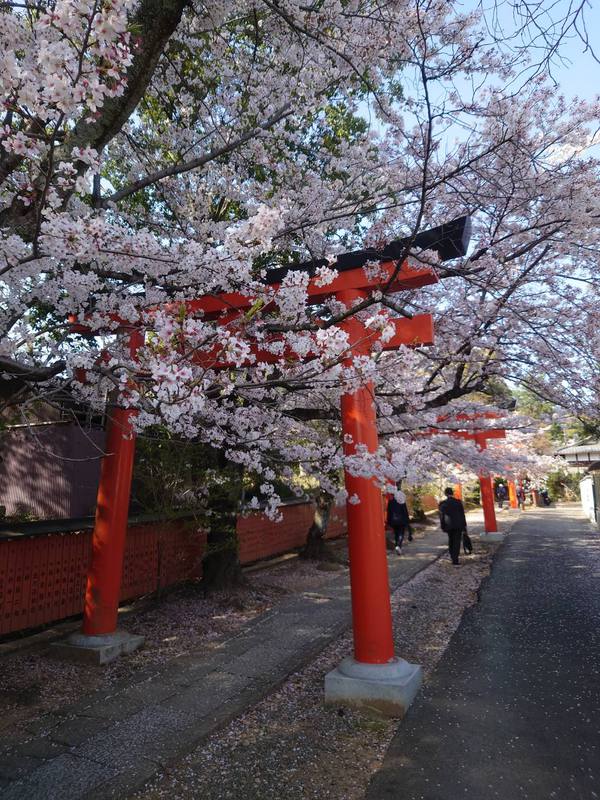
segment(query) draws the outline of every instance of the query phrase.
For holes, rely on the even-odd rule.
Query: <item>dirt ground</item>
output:
[[[314,590],[331,578],[330,569],[343,570],[341,565],[315,564],[294,558],[247,574],[247,586],[236,591],[205,596],[197,584],[181,587],[159,597],[142,599],[133,605],[119,621],[120,626],[145,636],[145,647],[125,658],[103,667],[84,666],[65,663],[55,659],[47,643],[26,645],[15,652],[0,653],[0,741],[6,732],[13,734],[26,723],[47,712],[76,701],[95,690],[108,689],[132,676],[141,669],[163,663],[179,655],[194,651],[211,649],[224,639],[234,634],[252,619],[275,605],[289,593]],[[339,544],[335,549],[345,562],[345,546]]]
[[[328,798],[332,800],[361,800],[372,774],[380,765],[398,721],[373,717],[341,708],[327,708],[323,702],[323,680],[325,673],[351,652],[351,635],[346,635],[332,643],[309,667],[293,675],[277,690],[200,746],[174,768],[157,777],[135,796],[139,800],[196,800],[239,800],[307,800],[311,798]],[[478,545],[476,555],[463,559],[463,564],[458,570],[445,558],[434,563],[396,591],[392,598],[397,652],[409,661],[423,665],[427,679],[446,647],[466,608],[476,602],[479,586],[489,571],[494,548]]]
[[[329,645],[309,667],[293,675],[277,690],[196,749],[177,766],[159,776],[136,796],[139,800],[178,799],[224,800],[231,798],[250,800],[325,798],[356,800],[362,797],[370,776],[380,763],[397,722],[369,717],[340,708],[326,708],[323,703],[323,676],[351,651],[350,634]],[[133,676],[139,670],[163,663],[190,650],[210,649],[291,593],[316,590],[337,574],[347,571],[345,545],[335,545],[336,562],[315,563],[293,558],[247,574],[247,586],[233,593],[205,596],[197,585],[182,587],[162,597],[139,602],[124,616],[123,626],[147,637],[144,649],[102,668],[67,664],[52,658],[48,644],[39,644],[0,656],[0,739],[18,733],[19,729],[44,713],[75,701],[97,689],[108,689]],[[457,626],[465,608],[475,602],[480,582],[489,571],[493,551],[479,544],[477,554],[464,560],[460,569],[453,568],[446,558],[440,559],[397,590],[392,598],[397,652],[409,661],[423,665],[426,675],[433,669]]]

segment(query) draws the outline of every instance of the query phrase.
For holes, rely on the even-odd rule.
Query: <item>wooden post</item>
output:
[[[134,409],[116,407],[112,410],[108,428],[97,498],[97,507],[92,542],[92,556],[87,579],[82,630],[85,635],[100,636],[116,632],[125,546],[135,449],[135,433],[133,421],[138,412]],[[143,342],[143,335],[136,331],[130,336],[130,350],[134,358],[138,348]]]
[[[494,494],[493,490],[492,479],[489,473],[481,473],[479,477],[481,494],[481,500],[484,516],[484,525],[486,533],[496,533],[498,529],[497,524],[494,503]],[[478,433],[475,438],[479,448],[482,452],[488,446],[484,434]]]
[[[348,494],[347,513],[355,660],[371,664],[386,664],[394,658],[394,651],[383,511],[380,488],[369,478],[353,476],[346,470],[345,483]],[[372,383],[352,393],[343,395],[341,401],[342,425],[344,439],[351,437],[351,442],[344,442],[345,453],[350,456],[359,445],[365,445],[370,452],[374,452],[378,444],[376,417]],[[344,366],[352,366],[353,356],[368,353],[368,344],[364,345],[365,331],[363,324],[353,316],[341,323],[350,338],[351,352],[344,361]],[[338,293],[338,299],[348,306],[357,298],[362,298],[362,294],[354,289]]]
[[[509,479],[508,483],[509,495],[509,504],[511,509],[518,509],[518,504],[516,490],[516,486],[514,480]]]
[[[92,543],[92,557],[87,580],[84,609],[83,632],[89,635],[101,635],[114,632],[116,628],[128,516],[129,502],[135,450],[135,437],[132,425],[133,418],[136,412],[129,409],[114,408],[109,424],[105,448],[107,453],[103,460],[98,494],[96,515]]]

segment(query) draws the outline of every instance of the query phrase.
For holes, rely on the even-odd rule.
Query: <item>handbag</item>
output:
[[[464,553],[470,555],[473,551],[473,546],[470,538],[467,532],[463,530],[462,536],[462,540]]]

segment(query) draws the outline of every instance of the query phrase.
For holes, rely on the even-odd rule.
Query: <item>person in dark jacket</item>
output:
[[[504,501],[507,499],[508,495],[506,487],[503,483],[499,483],[496,489],[496,497],[498,504],[500,510],[502,510]]]
[[[462,534],[467,528],[466,518],[462,502],[453,496],[453,489],[449,487],[445,489],[446,499],[439,504],[439,509],[440,523],[442,530],[446,532],[448,536],[448,544],[450,556],[453,564],[458,565]]]
[[[401,555],[403,542],[405,533],[408,531],[409,535],[409,542],[412,538],[410,528],[410,519],[406,501],[406,497],[402,491],[398,487],[398,491],[390,496],[387,508],[387,524],[394,531],[395,549],[397,554]]]

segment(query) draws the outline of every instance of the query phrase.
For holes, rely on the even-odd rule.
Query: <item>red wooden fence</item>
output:
[[[81,613],[87,572],[91,553],[91,529],[77,532],[58,532],[40,535],[0,539],[0,635],[57,621]],[[130,524],[128,531],[120,600],[126,601],[187,580],[201,577],[201,564],[207,536],[189,519]],[[282,506],[283,521],[275,524],[260,514],[238,519],[238,533],[241,563],[246,564],[300,547],[304,543],[314,508],[306,502]],[[332,516],[327,537],[333,538],[345,534],[345,509],[341,506]]]

